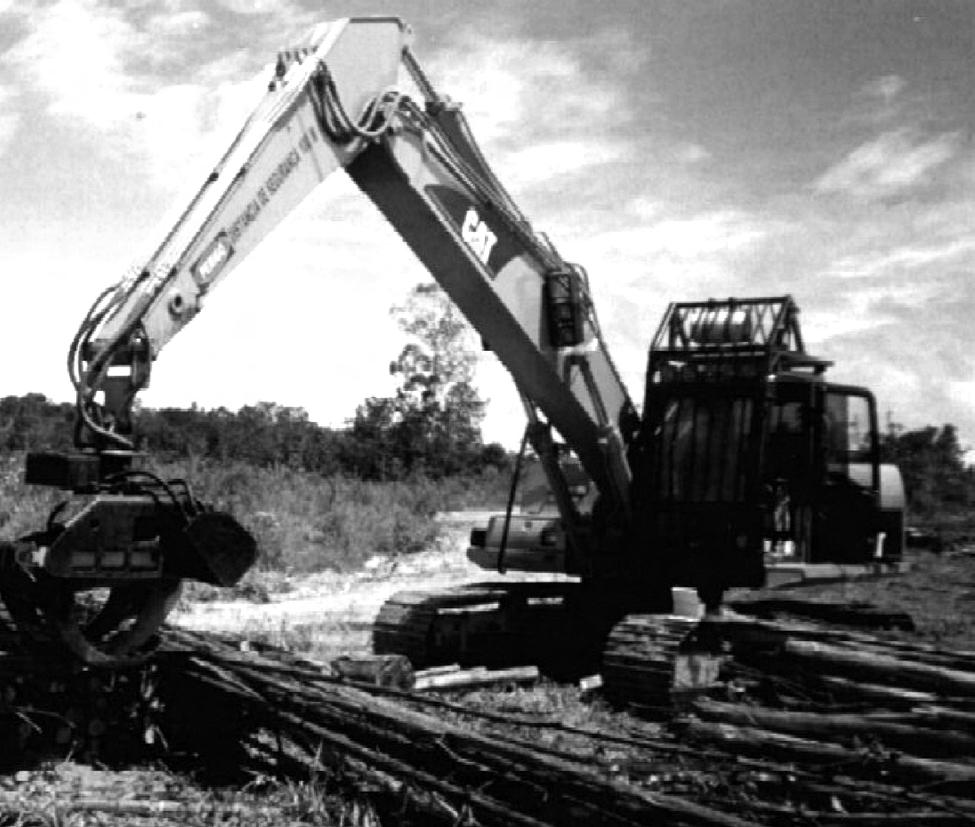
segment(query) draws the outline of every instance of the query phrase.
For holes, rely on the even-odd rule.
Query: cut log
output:
[[[336,675],[347,679],[383,687],[388,687],[404,690],[412,689],[415,682],[414,672],[409,659],[402,655],[370,655],[370,656],[344,657],[333,660],[330,664]]]
[[[943,811],[917,810],[886,812],[854,812],[818,811],[768,803],[760,801],[749,800],[742,803],[742,810],[748,814],[769,819],[771,824],[805,824],[820,827],[971,827],[970,815]]]
[[[756,727],[807,738],[816,741],[826,740],[852,746],[875,739],[887,747],[926,757],[951,757],[961,755],[975,756],[975,736],[962,732],[954,732],[929,728],[920,725],[880,720],[863,715],[845,714],[824,714],[796,711],[786,711],[741,704],[723,703],[700,698],[692,704],[693,711],[704,720],[721,721],[741,726]]]
[[[497,670],[490,670],[479,668],[449,672],[436,675],[427,675],[416,680],[415,689],[422,691],[441,690],[459,691],[510,684],[525,684],[536,683],[540,677],[538,668],[534,666],[526,666]]]
[[[963,790],[971,790],[975,780],[975,766],[935,760],[906,755],[873,755],[866,751],[860,752],[847,749],[841,746],[768,731],[760,728],[690,719],[682,724],[681,729],[687,736],[711,743],[733,754],[739,753],[786,761],[795,761],[801,765],[818,764],[830,766],[846,775],[871,778],[883,778],[905,784],[941,784],[956,785]]]
[[[860,652],[836,645],[800,640],[788,639],[783,646],[784,652],[795,659],[811,663],[824,670],[834,674],[867,678],[873,681],[899,687],[934,691],[940,694],[975,697],[975,671],[970,672],[920,663],[903,658],[871,652]]]
[[[812,619],[832,624],[846,625],[860,628],[879,629],[896,629],[912,631],[916,628],[912,619],[907,613],[882,610],[872,604],[860,603],[837,603],[783,598],[746,601],[739,601],[732,604],[733,609],[744,614],[766,618],[773,618],[780,615]]]
[[[833,675],[816,675],[815,680],[834,692],[841,698],[852,700],[870,701],[908,707],[921,703],[936,703],[939,695],[932,693],[858,681]]]
[[[599,769],[574,757],[563,759],[550,750],[540,750],[502,737],[482,735],[373,695],[356,686],[332,682],[323,676],[318,683],[291,681],[256,659],[247,666],[237,662],[231,667],[236,680],[263,697],[260,703],[234,685],[235,702],[256,719],[277,727],[295,743],[304,743],[342,763],[349,756],[388,773],[437,792],[459,806],[468,806],[477,820],[485,824],[534,824],[538,823],[630,825],[636,823],[660,823],[714,827],[742,827],[750,822],[676,796],[652,794],[608,777]],[[194,681],[192,666],[199,653],[182,665],[172,664],[183,681]],[[207,654],[221,663],[220,651]]]
[[[430,667],[415,672],[415,677],[418,679],[460,671],[461,667],[458,663]]]

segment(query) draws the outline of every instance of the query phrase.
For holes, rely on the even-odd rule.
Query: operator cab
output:
[[[633,455],[637,558],[650,554],[674,582],[714,594],[730,587],[763,585],[766,566],[777,563],[862,563],[901,552],[895,525],[883,523],[876,402],[866,389],[828,384],[823,376],[830,363],[805,354],[795,304],[789,296],[777,298],[671,304],[651,347],[640,443]],[[896,468],[890,482],[897,489]]]

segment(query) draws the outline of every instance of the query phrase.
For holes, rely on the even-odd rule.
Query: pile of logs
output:
[[[673,727],[680,737],[730,757],[796,767],[805,776],[812,774],[812,786],[844,809],[820,823],[919,824],[975,823],[975,652],[945,649],[882,632],[866,633],[864,627],[910,628],[910,618],[863,608],[788,600],[742,604],[737,609],[753,614],[723,624],[712,632],[722,640],[726,654],[718,687],[707,694],[689,698]],[[843,805],[850,797],[835,786],[836,777],[862,789],[854,810]]]
[[[484,707],[483,695],[452,697],[420,692],[408,663],[384,662],[370,675],[347,661],[329,668],[276,649],[250,647],[230,638],[168,630],[152,666],[115,676],[83,670],[49,672],[14,653],[0,654],[0,726],[4,744],[37,745],[42,734],[66,753],[105,760],[132,750],[179,768],[207,768],[210,780],[238,781],[246,772],[305,779],[317,773],[366,796],[384,823],[514,825],[660,824],[735,827],[752,824],[841,825],[963,825],[975,823],[975,655],[864,631],[863,611],[844,629],[830,607],[794,605],[783,615],[783,606],[738,606],[752,615],[701,632],[720,639],[723,655],[720,673],[710,691],[678,696],[666,720],[650,723],[628,715],[614,716],[612,727],[568,726],[555,706],[548,714],[518,715]],[[502,680],[501,672],[444,670],[419,676],[432,689]],[[536,679],[532,669],[508,673],[509,683]]]
[[[159,731],[155,722],[161,707],[155,689],[156,667],[151,665],[138,669],[116,672],[82,668],[59,650],[26,652],[17,641],[10,639],[0,650],[0,773],[16,771],[48,758],[72,756],[79,760],[121,765],[144,760]]]
[[[306,774],[309,761],[356,781],[358,788],[372,790],[378,812],[391,812],[390,824],[566,825],[658,823],[723,827],[743,827],[751,822],[683,797],[648,791],[624,781],[586,757],[495,734],[488,736],[414,707],[422,698],[414,693],[340,679],[313,665],[272,652],[241,654],[230,645],[182,632],[172,634],[160,659],[164,678],[159,684],[167,714],[164,726],[172,751],[190,750],[211,766],[242,746],[233,760],[253,762],[258,758],[269,768]]]
[[[208,734],[207,743],[240,742],[243,730],[251,731],[248,750],[281,767],[311,754],[402,807],[405,800],[416,824],[467,818],[477,824],[665,824],[958,825],[975,823],[975,682],[975,666],[968,655],[810,623],[741,621],[734,657],[727,661],[722,684],[709,694],[684,699],[666,729],[634,722],[626,734],[565,726],[555,708],[550,718],[520,717],[406,691],[347,681],[274,651],[243,657],[230,646],[216,647],[211,639],[184,638],[179,668],[163,669],[180,684],[166,705],[193,734],[196,745],[211,713],[202,687],[211,687],[214,703],[236,710],[235,733]],[[191,707],[180,710],[178,698],[189,698]],[[544,729],[557,733],[559,738],[540,737]],[[409,823],[401,811],[393,823]]]

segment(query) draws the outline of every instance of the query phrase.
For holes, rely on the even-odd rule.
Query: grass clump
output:
[[[0,540],[10,540],[43,529],[46,525],[51,510],[57,503],[65,498],[65,492],[45,487],[28,486],[23,483],[24,463],[22,454],[0,454]]]
[[[326,570],[350,571],[359,568],[370,556],[410,554],[432,546],[440,536],[441,528],[434,517],[438,511],[496,504],[499,497],[494,490],[505,485],[494,476],[435,480],[420,477],[405,481],[364,481],[339,475],[327,477],[284,467],[260,468],[241,463],[190,463],[159,466],[153,470],[167,478],[184,477],[189,480],[197,497],[236,516],[256,536],[261,553],[257,567],[264,571],[283,571],[300,574]]]

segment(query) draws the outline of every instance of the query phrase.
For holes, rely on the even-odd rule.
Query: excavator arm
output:
[[[84,320],[69,356],[83,430],[80,441],[96,448],[131,449],[129,412],[134,394],[148,384],[151,364],[170,340],[197,315],[207,296],[307,194],[338,168],[346,165],[390,125],[400,96],[396,89],[402,54],[409,41],[408,29],[396,18],[377,18],[363,21],[342,20],[316,27],[300,47],[281,54],[265,95],[195,195],[158,244],[118,285],[103,294]],[[327,132],[334,132],[340,139],[328,140]]]
[[[584,270],[563,260],[552,244],[533,229],[486,163],[458,106],[437,94],[410,51],[410,31],[399,19],[386,17],[346,19],[320,25],[296,48],[280,55],[266,94],[180,216],[139,265],[95,300],[71,345],[68,367],[77,395],[76,453],[70,456],[35,455],[28,460],[27,480],[97,495],[80,513],[63,523],[56,520],[14,555],[19,569],[41,572],[53,585],[19,608],[25,623],[45,614],[71,649],[89,662],[113,662],[144,642],[168,611],[172,588],[152,585],[191,577],[227,584],[236,581],[255,558],[253,539],[228,515],[215,514],[193,497],[185,483],[168,484],[130,466],[135,455],[131,411],[136,394],[148,384],[153,363],[167,343],[198,314],[208,293],[320,182],[342,167],[382,212],[509,370],[525,403],[531,440],[550,479],[579,572],[617,545],[630,522],[627,449],[641,423],[603,343]],[[601,520],[577,512],[557,458],[556,434],[573,450],[598,491]],[[63,583],[69,595],[92,585],[114,585],[109,603],[91,625],[77,625]],[[21,599],[7,576],[0,578],[0,591],[8,605]],[[137,634],[118,632],[123,619],[134,615]],[[409,83],[418,93],[416,100],[406,93]]]
[[[148,383],[150,365],[170,339],[197,314],[206,296],[305,195],[335,170],[343,167],[395,228],[510,371],[532,415],[541,412],[534,442],[545,445],[544,429],[554,428],[574,451],[604,499],[604,505],[622,521],[627,518],[629,473],[624,452],[639,421],[601,338],[584,271],[564,261],[549,241],[536,233],[485,162],[459,107],[436,93],[409,49],[409,29],[396,18],[338,20],[315,30],[303,46],[282,57],[268,93],[173,228],[140,269],[121,284],[86,322],[71,360],[77,367],[80,418],[93,445],[131,448],[129,412],[134,394]],[[423,99],[414,100],[401,91],[408,77]],[[99,390],[106,395],[101,407],[94,401]]]

